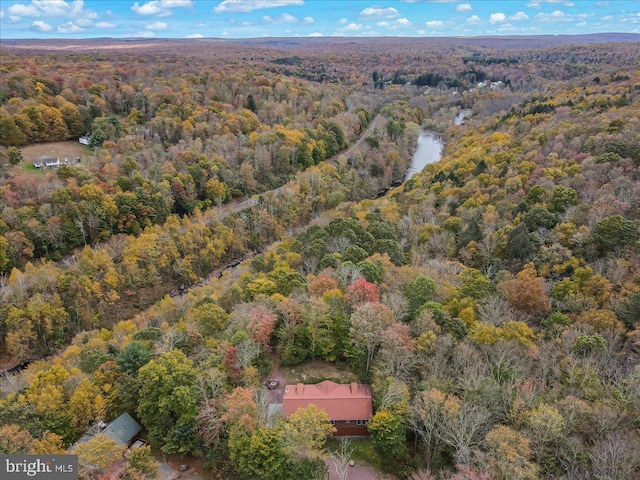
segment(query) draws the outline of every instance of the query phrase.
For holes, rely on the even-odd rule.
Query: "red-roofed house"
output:
[[[369,435],[366,424],[372,418],[372,399],[370,386],[356,383],[346,384],[338,384],[328,380],[314,385],[298,384],[285,386],[283,398],[283,413],[286,418],[300,408],[305,408],[312,404],[327,413],[332,423],[336,428],[335,436],[365,436]]]

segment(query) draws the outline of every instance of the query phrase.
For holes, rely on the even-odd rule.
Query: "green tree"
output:
[[[183,352],[174,349],[149,362],[138,371],[138,377],[142,385],[139,399],[138,414],[140,419],[149,432],[149,438],[152,444],[159,445],[165,453],[184,455],[195,449],[195,435],[191,433],[197,412],[197,403],[194,389],[197,372],[191,360],[187,358]]]
[[[640,291],[629,294],[627,298],[621,303],[616,311],[619,320],[623,322],[629,330],[633,330],[640,320]],[[0,261],[0,268],[1,266],[1,259]]]
[[[76,106],[69,102],[66,102],[60,109],[63,120],[67,127],[70,136],[74,137],[78,137],[86,133],[86,128],[83,119]]]
[[[413,318],[422,305],[428,301],[432,301],[436,291],[436,285],[433,280],[424,276],[420,276],[406,285],[404,289],[404,294],[408,302],[409,316]]]
[[[23,160],[23,158],[22,153],[20,149],[15,147],[9,147],[8,151],[8,155],[9,161],[11,165],[16,165],[20,164]]]
[[[570,206],[578,204],[578,197],[577,192],[572,188],[558,185],[553,188],[552,196],[549,202],[549,207],[551,211],[561,213],[565,211]]]
[[[507,241],[507,245],[505,253],[507,260],[513,260],[518,259],[522,261],[527,261],[532,257],[536,250],[536,248],[531,239],[531,235],[524,225],[520,225],[510,231]]]
[[[249,94],[246,99],[245,108],[255,113],[257,110],[257,108],[255,100],[252,94]]]
[[[0,144],[6,146],[17,146],[25,144],[27,140],[27,137],[16,124],[14,120],[11,116],[4,115],[0,115]]]
[[[136,341],[132,341],[119,353],[116,359],[119,369],[128,374],[135,374],[139,369],[150,361],[151,357],[151,353],[147,347],[142,342]]]
[[[142,472],[147,478],[156,478],[158,471],[158,465],[149,446],[132,448],[127,457],[128,463],[127,470],[134,469],[137,471]]]
[[[314,162],[311,151],[307,143],[302,142],[299,147],[297,151],[296,158],[297,165],[302,169],[306,169],[314,164]]]
[[[291,458],[282,447],[282,434],[281,429],[261,427],[250,434],[238,429],[233,430],[229,439],[230,456],[233,465],[242,478],[254,480],[290,479]]]
[[[531,188],[527,194],[526,199],[529,204],[534,205],[539,203],[543,203],[547,197],[547,193],[545,188],[539,185],[536,185]]]
[[[77,444],[74,453],[78,455],[79,476],[84,479],[88,479],[104,471],[123,455],[124,446],[118,445],[115,441],[103,434],[100,434],[84,442]]]
[[[368,424],[368,429],[372,436],[374,447],[381,457],[387,459],[398,459],[405,453],[405,430],[402,417],[385,411],[382,411],[375,414]]]
[[[584,334],[577,336],[571,348],[571,351],[579,355],[587,355],[592,353],[604,351],[606,348],[606,340],[602,336],[597,333],[593,334],[594,335]]]
[[[625,245],[632,245],[639,239],[638,225],[637,221],[626,220],[621,216],[616,214],[597,223],[594,228],[593,241],[600,254],[605,254]]]
[[[283,438],[285,442],[286,449],[298,457],[311,459],[324,457],[326,453],[325,446],[327,436],[335,432],[335,428],[331,424],[328,415],[324,410],[320,410],[313,404],[305,408],[301,408],[289,416],[281,427],[283,431]]]

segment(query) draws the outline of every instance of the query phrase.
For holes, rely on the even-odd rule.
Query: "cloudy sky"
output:
[[[40,38],[149,37],[193,38],[210,37],[237,38],[272,36],[461,36],[551,34],[574,34],[608,32],[640,33],[640,0],[542,0],[514,1],[464,0],[407,0],[385,1],[333,0],[141,0],[0,0],[0,38]]]

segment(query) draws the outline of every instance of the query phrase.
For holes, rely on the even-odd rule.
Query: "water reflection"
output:
[[[431,132],[426,132],[422,131],[419,136],[416,150],[412,158],[411,165],[405,176],[405,181],[409,179],[413,174],[422,171],[427,164],[439,161],[442,155],[443,144],[441,136]]]

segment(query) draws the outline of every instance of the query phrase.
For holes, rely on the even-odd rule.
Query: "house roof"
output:
[[[126,445],[136,434],[140,432],[142,428],[129,414],[125,412],[109,424],[102,433],[112,439],[119,445]]]
[[[331,420],[369,420],[372,415],[372,402],[371,391],[368,385],[355,383],[347,384],[339,384],[327,380],[315,385],[298,384],[294,385],[286,385],[283,397],[283,412],[286,417],[293,413],[299,408],[305,408],[312,404],[325,411]]]

